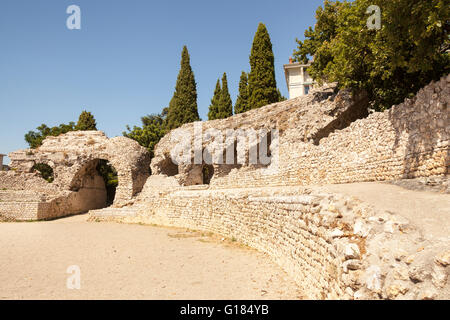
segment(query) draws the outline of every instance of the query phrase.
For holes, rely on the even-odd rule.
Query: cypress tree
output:
[[[249,110],[248,99],[248,80],[247,73],[243,71],[240,78],[239,87],[239,92],[234,109],[235,114],[241,113],[245,112]]]
[[[223,119],[229,117],[233,115],[233,110],[232,101],[229,93],[228,86],[227,77],[226,73],[224,73],[222,79],[222,87],[220,97],[219,110],[219,114],[218,112],[219,119]]]
[[[75,127],[75,130],[80,131],[84,131],[97,130],[96,126],[96,122],[94,116],[90,113],[92,112],[83,111],[80,115],[77,123]]]
[[[167,119],[168,129],[174,129],[179,127],[184,124],[200,120],[197,104],[197,92],[194,74],[190,65],[190,58],[187,47],[184,46],[182,51],[181,66],[178,76],[174,94],[172,99],[169,105],[169,109]]]
[[[208,119],[211,120],[218,119],[219,107],[221,95],[221,90],[220,79],[218,79],[216,85],[215,92],[214,90],[214,95],[211,101],[211,105],[209,106]]]
[[[248,82],[249,86],[249,105],[251,110],[269,104],[274,103],[279,101],[279,96],[277,91],[275,75],[274,60],[274,55],[272,50],[272,46],[269,34],[264,24],[260,23],[256,32],[251,50],[250,61],[251,70],[249,76]]]

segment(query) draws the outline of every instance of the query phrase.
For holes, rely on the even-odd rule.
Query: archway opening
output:
[[[178,165],[173,162],[170,156],[167,156],[161,164],[160,169],[161,170],[161,174],[163,174],[169,177],[178,175],[179,173]]]
[[[87,162],[81,167],[73,178],[70,186],[70,190],[75,192],[71,197],[69,204],[73,212],[81,213],[86,211],[105,208],[113,204],[118,184],[119,183],[117,171],[106,159],[94,159]]]
[[[211,180],[214,175],[214,166],[212,165],[203,165],[202,172],[203,180],[203,184],[210,184]]]
[[[47,182],[52,183],[54,180],[54,172],[52,168],[48,165],[43,163],[37,163],[32,167],[32,171],[37,172],[35,171],[39,172],[43,179],[45,179]]]
[[[99,174],[103,179],[105,185],[107,198],[106,199],[106,206],[109,206],[113,204],[116,192],[116,189],[118,185],[118,176],[117,172],[113,166],[106,160],[100,159],[98,162],[96,169]]]

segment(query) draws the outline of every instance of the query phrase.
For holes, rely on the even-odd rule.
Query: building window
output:
[[[309,93],[309,89],[310,89],[309,85],[305,85],[304,88],[305,95],[307,95]]]

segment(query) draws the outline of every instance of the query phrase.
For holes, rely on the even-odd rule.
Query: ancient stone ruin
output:
[[[98,209],[106,206],[106,190],[104,181],[96,170],[97,165],[100,160],[106,160],[117,170],[119,183],[115,195],[113,206],[118,206],[130,200],[141,191],[144,184],[150,173],[149,167],[150,159],[148,152],[136,142],[125,137],[107,138],[104,133],[96,131],[72,132],[56,137],[48,137],[38,149],[21,150],[9,154],[13,170],[6,172],[0,172],[0,214],[9,219],[24,220],[34,220],[54,218],[74,214],[86,212],[92,209]],[[54,180],[51,184],[45,180],[33,169],[36,164],[44,164],[52,168],[54,173]]]
[[[267,106],[225,119],[187,124],[169,133],[157,144],[151,164],[147,152],[136,143],[123,137],[109,139],[99,132],[75,132],[47,139],[39,149],[18,151],[10,154],[12,171],[0,173],[0,215],[18,220],[51,218],[90,210],[90,221],[114,221],[175,226],[216,233],[235,239],[265,253],[293,277],[308,298],[321,299],[450,299],[450,247],[449,208],[445,206],[433,213],[443,217],[436,229],[427,229],[427,212],[420,212],[421,217],[407,217],[393,210],[382,210],[351,196],[327,189],[327,185],[375,181],[404,181],[416,178],[448,181],[450,126],[448,121],[450,94],[450,75],[419,90],[416,96],[384,112],[368,113],[366,96],[338,90],[332,85],[314,90],[308,95]],[[119,173],[119,185],[113,206],[104,209],[104,186],[94,170],[99,159],[108,160]],[[36,163],[47,164],[54,169],[55,179],[50,184],[31,170]],[[448,202],[448,184],[436,197]],[[252,152],[268,161],[251,162]],[[261,135],[245,135],[241,141],[239,132],[265,133]],[[232,161],[208,161],[214,157]]]

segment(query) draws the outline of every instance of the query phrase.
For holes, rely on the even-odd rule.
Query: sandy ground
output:
[[[196,233],[184,230],[135,225],[108,223],[87,223],[85,215],[45,222],[0,223],[0,299],[297,299],[301,298],[298,289],[290,278],[277,266],[262,254],[227,240],[223,241],[215,236]],[[66,283],[71,275],[67,273],[67,267],[74,265],[80,266],[81,289],[68,290]]]
[[[197,233],[181,229],[109,223],[87,223],[84,215],[46,222],[0,223],[0,299],[301,299],[301,294],[290,277],[261,253],[228,240],[223,241],[217,236]],[[341,193],[356,197],[380,210],[387,210],[405,216],[422,231],[425,237],[448,241],[450,233],[450,195],[431,192],[407,190],[398,186],[380,183],[355,183],[351,184],[314,187],[323,191]],[[73,265],[79,266],[81,271],[81,290],[68,290],[66,284],[68,277],[67,268]]]

